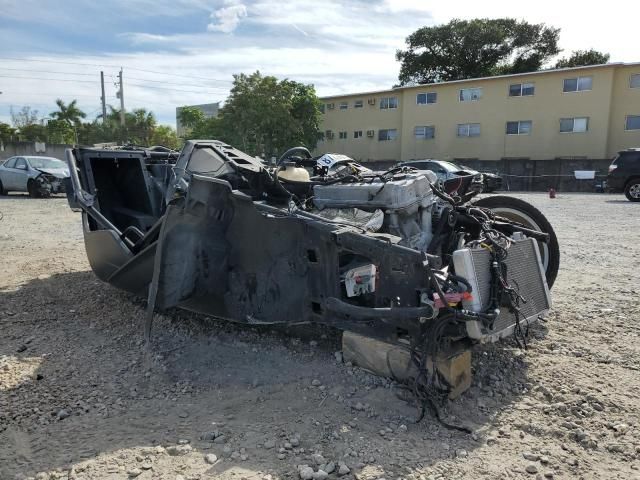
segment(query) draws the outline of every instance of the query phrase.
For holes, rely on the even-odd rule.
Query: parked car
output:
[[[27,192],[32,198],[47,197],[54,193],[65,193],[64,179],[69,177],[69,171],[66,163],[56,158],[40,156],[13,156],[0,165],[0,194],[5,195],[10,191]]]
[[[425,159],[406,162],[401,163],[400,166],[410,166],[422,170],[429,170],[434,172],[443,183],[462,176],[473,175],[473,182],[482,184],[482,191],[488,193],[502,188],[502,178],[498,175],[491,173],[482,173],[463,165],[459,165],[451,162],[432,159]]]
[[[612,192],[618,193],[623,192],[629,201],[636,202],[640,201],[640,148],[632,148],[626,150],[620,151],[612,161],[610,165],[606,183],[607,189]]]

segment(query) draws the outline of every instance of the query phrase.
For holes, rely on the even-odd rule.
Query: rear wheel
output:
[[[558,241],[555,233],[551,225],[546,218],[540,211],[530,204],[522,200],[508,196],[496,195],[498,196],[486,197],[479,200],[474,205],[490,209],[497,215],[519,223],[530,229],[546,233],[549,235],[549,242],[538,241],[542,262],[545,272],[548,286],[551,288],[556,279],[559,267],[560,253]]]
[[[5,190],[3,185],[1,181],[0,182],[0,195],[5,196],[3,195],[8,195],[8,191]]]
[[[629,201],[636,202],[640,201],[640,178],[634,178],[629,181],[625,187],[625,191],[624,192],[626,197]]]

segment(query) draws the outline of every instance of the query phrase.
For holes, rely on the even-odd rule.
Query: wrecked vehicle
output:
[[[0,194],[6,194],[10,191],[23,192],[28,192],[31,197],[37,198],[48,197],[52,194],[59,193],[64,193],[64,179],[69,177],[69,170],[64,162],[55,158],[38,156],[13,156],[0,164]]]
[[[559,248],[553,228],[539,211],[522,200],[500,196],[471,201],[476,192],[457,190],[454,198],[439,188],[434,174],[404,166],[377,173],[350,163],[348,156],[324,167],[302,146],[285,152],[274,167],[266,167],[261,161],[219,141],[188,141],[180,152],[74,149],[66,153],[71,174],[68,197],[71,208],[81,211],[86,250],[93,272],[105,282],[148,299],[145,333],[149,339],[154,309],[177,307],[247,324],[323,324],[406,347],[419,371],[426,371],[426,361],[452,344],[486,342],[513,334],[523,338],[526,327],[551,307],[550,289],[559,266]]]

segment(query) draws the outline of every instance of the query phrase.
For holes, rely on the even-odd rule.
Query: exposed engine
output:
[[[382,218],[382,222],[367,222],[367,231],[384,232],[401,238],[399,244],[425,252],[433,237],[432,224],[437,197],[433,193],[431,186],[436,180],[435,174],[428,172],[421,173],[413,172],[396,172],[388,179],[381,177],[376,177],[369,180],[350,183],[336,183],[329,185],[317,185],[313,187],[313,205],[321,211],[325,209],[355,209],[370,213],[371,219]]]

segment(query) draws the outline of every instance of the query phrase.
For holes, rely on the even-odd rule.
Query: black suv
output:
[[[621,151],[616,156],[609,167],[609,172],[606,181],[606,186],[609,191],[616,192],[624,192],[628,200],[635,202],[640,201],[640,148],[634,148]]]

